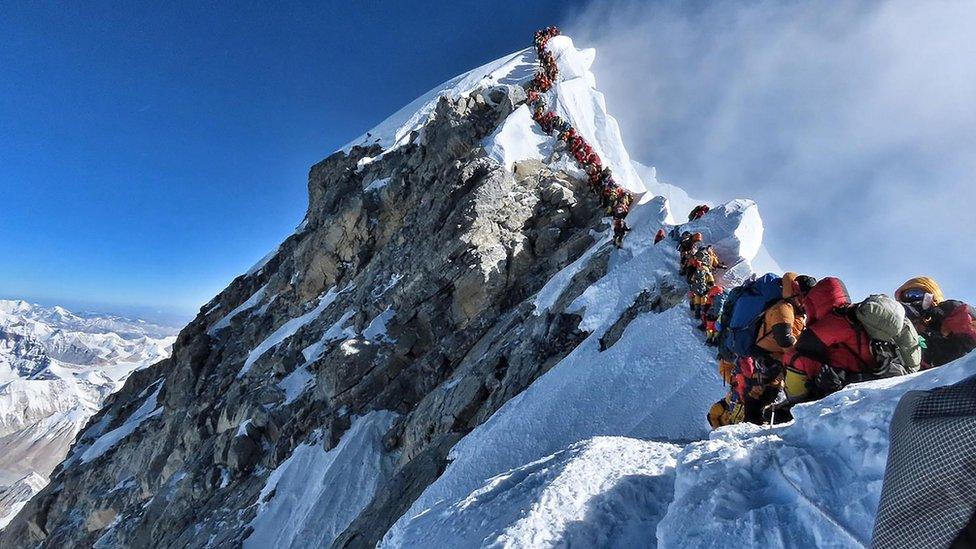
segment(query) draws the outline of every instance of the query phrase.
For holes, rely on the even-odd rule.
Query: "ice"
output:
[[[702,233],[704,242],[713,246],[720,259],[731,266],[740,260],[751,261],[757,256],[761,247],[764,229],[757,205],[754,201],[741,199],[713,208],[700,219],[683,225],[681,230]]]
[[[121,426],[100,436],[80,456],[81,463],[88,463],[98,458],[134,432],[143,422],[164,412],[162,407],[157,408],[157,397],[162,388],[160,383],[156,390],[150,395],[146,399],[139,408],[130,415]]]
[[[355,146],[379,145],[385,153],[409,142],[411,133],[420,130],[428,120],[441,95],[455,100],[479,88],[495,85],[521,85],[531,80],[536,68],[536,56],[531,47],[494,61],[447,81],[424,94],[389,117],[368,132],[344,146],[341,150],[347,153]]]
[[[396,313],[392,308],[387,307],[383,312],[373,319],[363,332],[363,337],[372,340],[379,340],[388,339],[387,332],[387,325],[394,317]]]
[[[212,335],[221,330],[230,326],[231,321],[239,314],[252,308],[259,304],[266,296],[267,285],[264,285],[252,295],[248,299],[219,320],[208,329],[208,334]]]
[[[378,191],[389,184],[391,178],[387,177],[388,178],[383,178],[377,179],[368,184],[364,189],[364,192]]]
[[[274,249],[265,256],[250,268],[245,274],[245,276],[251,276],[261,271],[277,254],[280,248],[280,247]]]
[[[252,423],[252,419],[247,419],[239,425],[235,434],[235,437],[247,437],[247,430],[248,426]]]
[[[313,384],[315,377],[308,369],[307,365],[302,365],[296,369],[278,383],[277,386],[285,392],[285,399],[281,405],[288,405],[295,401],[307,388]]]
[[[295,334],[301,328],[318,318],[325,309],[334,302],[340,293],[333,288],[319,298],[317,306],[310,311],[296,318],[290,320],[278,328],[250,352],[237,376],[239,379],[247,374],[253,364],[268,351]]]
[[[343,313],[338,320],[323,333],[319,340],[303,349],[303,355],[306,361],[304,366],[308,366],[320,358],[330,344],[342,340],[355,337],[356,333],[354,329],[346,324],[355,314],[356,310],[350,309]]]
[[[525,104],[518,108],[490,135],[485,139],[484,146],[488,155],[510,170],[516,162],[530,159],[541,160],[546,158],[552,153],[554,142],[552,137],[544,134],[532,117],[530,110]]]
[[[10,506],[4,515],[0,517],[0,529],[2,529],[13,520],[20,511],[29,501],[29,498],[21,501],[17,502]]]
[[[261,492],[257,514],[250,524],[254,531],[244,542],[244,548],[313,548],[330,546],[335,539],[369,503],[391,473],[395,456],[384,453],[383,438],[398,415],[388,411],[375,411],[353,420],[351,426],[334,449],[325,451],[318,439],[299,445],[288,458],[272,472]]]

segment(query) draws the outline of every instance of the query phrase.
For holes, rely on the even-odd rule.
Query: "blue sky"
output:
[[[594,70],[633,157],[658,169],[659,177],[711,202],[745,196],[758,200],[767,227],[766,242],[775,258],[787,269],[842,276],[857,297],[891,290],[902,280],[919,273],[936,276],[951,296],[976,299],[969,277],[976,164],[976,34],[976,3],[956,1],[689,2],[680,4],[615,0],[604,2],[393,2],[245,3],[9,4],[0,17],[0,189],[6,201],[0,220],[0,295],[113,312],[190,314],[290,234],[305,213],[307,168],[435,85],[473,67],[529,45],[533,30],[555,22],[565,27],[580,44],[599,49]]]
[[[572,5],[561,2],[488,2],[460,0],[448,3],[362,2],[268,3],[16,3],[5,6],[0,20],[0,189],[7,203],[0,218],[0,295],[75,305],[128,310],[132,304],[191,313],[290,234],[305,213],[307,168],[436,84],[484,62],[530,45],[533,30],[557,20]]]

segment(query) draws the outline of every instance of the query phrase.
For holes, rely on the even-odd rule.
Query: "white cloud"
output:
[[[891,290],[904,279],[921,273],[937,277],[949,295],[973,299],[967,274],[976,230],[971,220],[976,192],[972,182],[976,167],[976,32],[976,2],[723,2],[670,5],[618,1],[594,3],[564,26],[579,42],[598,48],[597,78],[635,159],[657,166],[660,178],[683,186],[696,195],[718,200],[740,197],[757,198],[767,223],[767,244],[782,266],[819,275],[836,274],[847,280],[855,296]]]

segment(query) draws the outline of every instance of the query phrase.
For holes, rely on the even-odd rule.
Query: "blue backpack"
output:
[[[762,321],[762,315],[768,306],[782,298],[782,280],[780,276],[770,273],[737,288],[738,292],[734,304],[730,299],[726,304],[726,308],[732,307],[729,315],[723,314],[727,321],[722,327],[723,334],[720,340],[720,352],[726,356],[732,355],[740,357],[751,356],[759,323]]]

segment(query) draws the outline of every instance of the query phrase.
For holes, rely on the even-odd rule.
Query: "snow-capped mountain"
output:
[[[799,406],[793,424],[771,428],[741,426],[709,432],[704,411],[725,392],[712,355],[689,318],[674,243],[652,244],[658,229],[669,230],[695,201],[630,158],[590,70],[596,52],[577,49],[567,36],[548,43],[561,71],[546,102],[587,137],[623,186],[639,195],[623,250],[613,248],[607,220],[582,173],[532,120],[525,91],[538,62],[532,48],[506,56],[438,86],[310,170],[308,214],[293,235],[211,301],[179,335],[171,359],[133,374],[87,426],[51,479],[0,535],[3,547],[554,547],[862,546],[869,539],[888,443],[886,426],[898,397],[909,389],[952,383],[973,371],[976,358],[908,377],[853,386],[820,402]],[[777,266],[762,247],[763,223],[754,201],[738,200],[719,205],[687,228],[702,232],[729,268],[729,283]]]
[[[60,307],[47,308],[21,301],[0,301],[0,526],[4,525],[27,499],[43,486],[54,467],[62,461],[75,437],[90,417],[98,411],[105,398],[120,387],[131,373],[168,357],[175,338],[175,330],[138,320],[128,320],[115,316],[90,314],[76,315]]]

